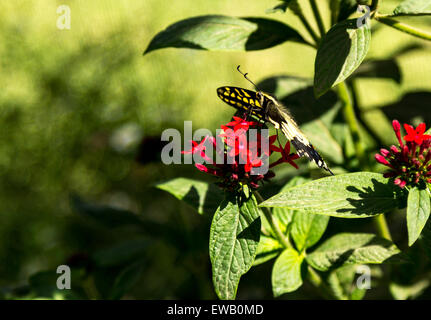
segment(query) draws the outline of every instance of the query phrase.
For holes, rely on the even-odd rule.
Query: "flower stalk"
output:
[[[349,127],[350,132],[351,132],[354,144],[356,154],[359,160],[361,167],[365,168],[367,165],[367,161],[366,161],[364,148],[360,138],[359,132],[359,128],[355,113],[354,108],[350,94],[345,82],[341,82],[338,86],[338,90],[339,96],[344,105],[343,110],[345,120]]]

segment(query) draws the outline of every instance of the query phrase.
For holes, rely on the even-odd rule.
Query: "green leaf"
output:
[[[290,233],[292,237],[295,242],[297,250],[300,252],[304,249],[312,246],[319,241],[326,229],[330,217],[322,215],[317,215],[305,212],[297,211],[294,216]]]
[[[261,234],[256,254],[256,257],[254,261],[253,266],[259,265],[272,259],[279,255],[283,248],[283,247],[276,239],[262,235]]]
[[[135,214],[129,211],[95,204],[88,203],[84,201],[78,196],[71,196],[71,204],[74,209],[79,213],[83,215],[88,216],[95,220],[104,226],[112,228],[127,225],[142,225],[143,221]]]
[[[372,234],[339,233],[326,241],[313,252],[306,257],[307,262],[314,268],[321,271],[326,271],[341,266],[353,264],[379,264],[384,262],[388,259],[400,253],[400,250],[390,241],[386,239],[380,238]]]
[[[277,297],[285,293],[292,292],[298,289],[302,284],[301,269],[301,265],[303,260],[303,256],[300,256],[295,250],[290,248],[283,251],[281,255],[277,259],[274,264],[272,272],[272,287],[274,296]]]
[[[185,202],[197,210],[200,215],[205,213],[210,214],[214,213],[223,198],[223,192],[218,188],[210,183],[184,178],[176,178],[165,182],[157,184],[156,187],[170,193],[178,199]]]
[[[401,300],[414,299],[420,296],[431,284],[429,278],[424,277],[412,284],[404,285],[393,282],[389,284],[389,289],[393,297],[397,300]]]
[[[125,267],[115,279],[114,284],[112,290],[110,294],[110,299],[119,299],[125,295],[138,281],[141,277],[144,265],[143,265],[142,261],[139,261]]]
[[[280,223],[282,227],[283,232],[291,222],[296,211],[294,210],[289,209],[285,208],[274,208],[272,212],[275,217]],[[309,180],[310,179],[299,176],[295,176],[287,183],[281,188],[280,192],[283,192],[291,188],[291,187],[303,184]]]
[[[416,15],[430,15],[431,13],[431,1],[429,0],[405,0],[395,8],[393,12],[393,16]]]
[[[349,265],[333,270],[329,275],[327,281],[331,290],[332,294],[339,300],[361,300],[365,294],[366,290],[364,289],[359,289],[354,282],[356,274],[356,265]]]
[[[151,242],[145,239],[136,239],[123,242],[112,247],[98,251],[94,254],[93,254],[92,258],[97,265],[101,267],[110,267],[122,265],[127,264],[138,259],[142,259],[146,257],[147,251],[149,246]]]
[[[417,240],[423,229],[430,215],[430,197],[429,193],[427,189],[423,189],[421,190],[414,186],[409,192],[407,204],[407,219],[408,239],[408,243],[410,247]]]
[[[220,205],[214,216],[211,227],[210,234],[210,257],[212,265],[213,279],[216,294],[221,299],[234,299],[236,295],[238,285],[241,276],[247,272],[253,264],[256,254],[259,241],[261,223],[256,200],[252,194],[248,199],[241,195],[230,194]]]
[[[284,192],[278,194],[260,204],[260,206],[269,207],[282,207],[317,214],[348,218],[365,218],[386,212],[398,207],[402,202],[402,190],[378,173],[358,172],[322,178],[299,186],[293,187]]]
[[[209,15],[205,16],[200,16],[182,20],[171,25],[166,29],[155,36],[150,43],[144,54],[158,49],[171,47],[180,48],[188,48],[208,50],[246,51],[266,49],[277,45],[287,41],[305,42],[297,31],[279,21],[261,18],[239,18],[227,16],[215,15]]]
[[[371,33],[369,21],[364,25],[358,28],[357,25],[357,19],[351,19],[339,23],[332,27],[323,38],[318,50],[315,62],[314,90],[317,97],[321,96],[331,88],[349,77],[361,63],[365,57],[369,48],[371,37]]]

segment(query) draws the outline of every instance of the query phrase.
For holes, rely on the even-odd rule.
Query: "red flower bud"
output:
[[[386,149],[385,150],[384,148],[380,149],[381,156],[382,154],[385,158],[386,157],[391,153]]]
[[[384,165],[389,166],[390,166],[389,162],[381,155],[379,154],[375,154],[375,157],[376,161]]]

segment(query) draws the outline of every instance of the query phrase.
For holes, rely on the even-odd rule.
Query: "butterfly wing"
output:
[[[310,161],[314,161],[320,169],[322,168],[333,174],[323,159],[299,128],[295,121],[286,108],[271,95],[261,92],[259,93],[264,96],[263,106],[262,106],[257,92],[237,87],[225,86],[217,89],[217,93],[220,99],[237,109],[248,112],[260,119],[271,122],[275,128],[280,129],[286,137],[294,146],[300,157],[306,156]]]
[[[279,104],[275,106],[275,112],[270,112],[268,119],[276,128],[280,128],[283,133],[286,137],[294,146],[297,152],[300,157],[306,156],[310,161],[314,161],[318,167],[324,169],[333,175],[332,171],[329,168],[323,159],[320,155],[314,148],[305,135],[299,128],[292,116],[289,113],[282,105],[277,102]]]
[[[242,110],[246,112],[250,112],[254,116],[260,119],[265,119],[265,111],[262,106],[257,96],[257,92],[237,87],[225,86],[217,89],[217,94],[221,100],[239,110]]]

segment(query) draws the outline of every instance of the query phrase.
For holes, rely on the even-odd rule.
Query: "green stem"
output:
[[[378,231],[378,234],[382,237],[392,241],[392,239],[388,225],[385,217],[384,214],[379,214],[381,215],[376,216],[373,218]]]
[[[360,139],[359,129],[351,97],[348,89],[345,83],[341,82],[338,86],[338,90],[339,96],[344,105],[343,110],[344,116],[347,124],[352,135],[354,145],[356,154],[362,167],[366,167],[367,163],[366,154],[365,156],[364,148]]]
[[[321,37],[322,37],[326,34],[325,29],[322,18],[317,5],[316,0],[310,0],[310,4],[314,15],[320,32]]]
[[[312,267],[308,266],[307,278],[319,291],[323,298],[331,300],[335,299],[331,293],[330,289],[327,287],[323,281],[320,276]]]
[[[431,41],[431,33],[413,27],[404,23],[402,23],[398,21],[391,18],[385,17],[381,15],[376,15],[375,17],[377,21],[403,32],[425,40]]]
[[[295,13],[301,21],[301,22],[307,30],[310,35],[313,39],[316,45],[318,45],[320,41],[320,39],[314,31],[303,14],[301,10],[299,10],[296,12]]]
[[[286,248],[292,248],[292,246],[289,240],[283,233],[280,229],[278,225],[277,221],[275,221],[274,217],[270,211],[267,207],[261,207],[262,210],[264,214],[272,229],[276,235],[280,243]],[[264,200],[258,191],[253,192],[256,197],[258,202],[260,203],[264,201]]]

